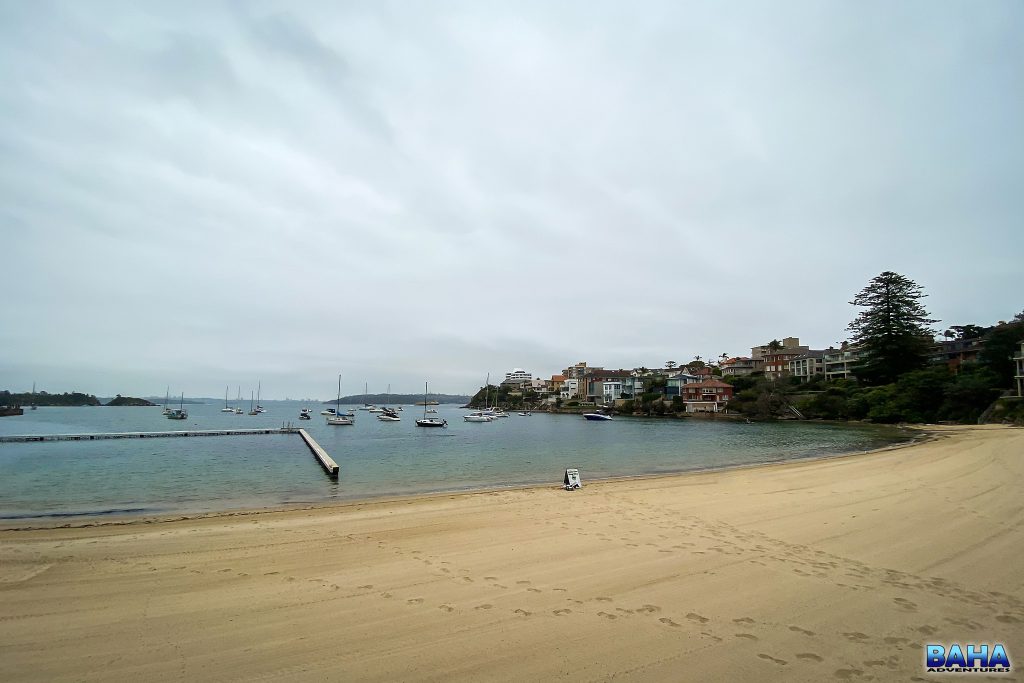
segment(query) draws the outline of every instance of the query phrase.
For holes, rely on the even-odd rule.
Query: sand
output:
[[[1009,427],[936,428],[937,438],[924,444],[870,454],[728,471],[592,484],[572,493],[552,487],[362,503],[326,508],[75,528],[0,531],[0,680],[382,680],[605,680],[724,681],[937,680],[923,670],[923,643],[1003,642],[1015,667],[1024,665],[1024,430]]]

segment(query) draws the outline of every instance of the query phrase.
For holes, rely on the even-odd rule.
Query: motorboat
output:
[[[395,422],[400,421],[400,418],[395,411],[389,408],[382,408],[379,413],[377,417],[378,420],[388,422]]]
[[[328,408],[326,409],[321,411],[320,414],[323,415],[336,415],[337,413],[336,409],[334,408]]]
[[[428,409],[424,412],[428,413],[431,413],[436,414],[438,411],[436,409],[430,408],[432,409]]]
[[[311,410],[308,408],[302,408],[298,416],[300,420],[311,420]]]
[[[485,414],[482,412],[477,412],[462,416],[466,422],[491,422],[495,419],[493,416]]]
[[[523,416],[532,416],[532,412],[528,411],[524,412],[519,412],[518,415]]]
[[[612,420],[612,416],[601,413],[584,413],[583,416],[585,419],[593,421],[607,421]]]

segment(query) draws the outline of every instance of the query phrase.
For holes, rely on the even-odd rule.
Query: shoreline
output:
[[[288,504],[263,507],[241,507],[222,510],[169,512],[164,514],[102,513],[66,514],[0,518],[0,531],[31,531],[47,529],[90,528],[95,527],[145,525],[229,517],[243,517],[262,514],[274,514],[310,510],[337,510],[369,504],[412,501],[454,496],[469,496],[507,491],[562,490],[561,484],[526,483],[503,486],[491,485],[461,489],[403,494],[384,494],[333,501]],[[591,486],[610,483],[666,479],[740,470],[766,468],[854,457],[862,457],[895,449],[907,448],[942,437],[941,425],[902,425],[900,429],[919,433],[909,439],[865,451],[859,450],[825,453],[818,455],[740,464],[733,464],[685,470],[586,479],[585,484]]]
[[[922,440],[861,453],[684,474],[592,482],[572,493],[553,486],[454,494],[122,524],[0,531],[0,638],[5,644],[0,676],[19,681],[128,680],[552,680],[735,681],[922,680],[925,643],[1004,643],[1011,654],[1024,649],[1024,566],[1014,561],[1024,540],[1024,429],[1003,426],[937,427],[922,430]]]

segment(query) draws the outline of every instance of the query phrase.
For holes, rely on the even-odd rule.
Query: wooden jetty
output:
[[[305,429],[299,429],[298,432],[310,450],[324,469],[330,476],[335,477],[339,476],[339,466],[313,438],[307,433]]]
[[[24,435],[0,435],[0,443],[64,441],[84,441],[110,439],[194,437],[205,436],[224,436],[270,434],[293,434],[303,430],[290,427],[253,429],[205,430],[138,432],[100,433],[68,434]]]

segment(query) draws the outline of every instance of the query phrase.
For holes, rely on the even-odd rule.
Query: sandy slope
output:
[[[88,528],[0,531],[0,680],[569,680],[875,680],[937,680],[923,672],[923,642],[1004,642],[1016,667],[1024,664],[1024,430],[1005,428],[947,428],[931,443],[869,455],[724,472],[588,485],[573,494],[553,488],[425,498],[322,509]]]

